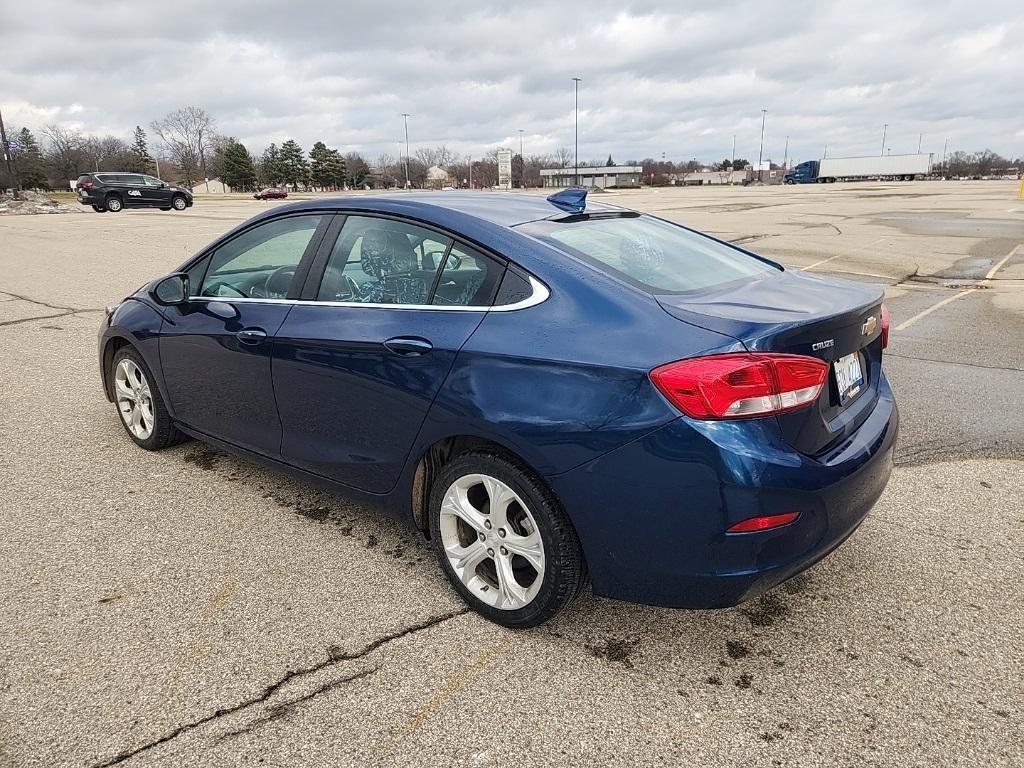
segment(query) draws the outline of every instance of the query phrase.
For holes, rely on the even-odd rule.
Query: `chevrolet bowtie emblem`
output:
[[[873,316],[869,316],[865,321],[862,326],[862,335],[869,335],[875,331],[877,326],[877,319]]]

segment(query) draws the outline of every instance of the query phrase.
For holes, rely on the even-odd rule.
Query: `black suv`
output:
[[[174,210],[182,211],[193,205],[193,197],[190,191],[169,184],[159,179],[145,174],[112,172],[98,172],[81,175],[77,180],[76,189],[79,202],[84,205],[91,205],[96,212],[118,212],[127,207],[154,207],[164,210]]]

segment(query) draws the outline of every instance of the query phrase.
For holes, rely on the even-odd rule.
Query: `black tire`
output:
[[[120,362],[125,359],[132,361],[138,367],[145,378],[150,390],[153,418],[153,426],[151,434],[146,439],[141,439],[132,432],[125,420],[115,395],[115,406],[118,411],[119,420],[130,438],[141,448],[151,451],[160,450],[184,441],[189,438],[176,428],[167,410],[153,376],[143,358],[133,346],[124,346],[116,352],[111,362],[111,367],[108,373],[112,388],[114,388],[115,373]]]
[[[104,206],[96,205],[91,205],[92,209],[97,212],[101,213],[106,212],[106,208]]]
[[[171,202],[174,209],[178,211],[184,211],[187,207],[187,201],[184,196],[179,194],[174,196]]]
[[[119,196],[115,194],[110,194],[105,201],[105,206],[106,210],[115,213],[121,212],[123,208],[123,202]]]
[[[429,513],[429,526],[435,552],[449,581],[467,604],[486,619],[509,628],[526,628],[536,626],[552,618],[577,597],[589,583],[582,549],[575,529],[551,490],[531,472],[509,457],[494,451],[481,450],[461,455],[443,467],[431,489]],[[444,549],[440,529],[440,511],[446,492],[457,479],[470,474],[486,474],[510,486],[525,503],[537,524],[544,551],[544,571],[541,586],[531,601],[521,609],[507,610],[488,605],[472,593],[456,574]]]

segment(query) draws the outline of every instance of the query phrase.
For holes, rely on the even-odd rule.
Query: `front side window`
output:
[[[213,253],[199,295],[209,297],[286,298],[298,266],[322,219],[321,215],[304,215],[277,219],[254,227],[220,247]]]
[[[428,305],[436,275],[451,245],[451,240],[434,232],[408,223],[362,216],[348,216],[331,252],[317,297],[320,301],[338,301],[374,304]]]
[[[145,175],[142,178],[144,184],[149,187],[155,187],[159,188],[163,185],[162,181],[151,176]]]
[[[646,216],[631,216],[570,221],[541,221],[523,225],[520,229],[563,251],[580,256],[593,265],[655,294],[680,293],[709,289],[738,280],[760,277],[778,271],[773,266],[705,236],[676,225]]]

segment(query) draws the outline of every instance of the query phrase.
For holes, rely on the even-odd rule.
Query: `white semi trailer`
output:
[[[785,183],[825,183],[830,182],[871,179],[888,180],[911,180],[929,175],[932,171],[933,154],[906,154],[877,156],[828,158],[806,161],[794,167],[784,178]]]

